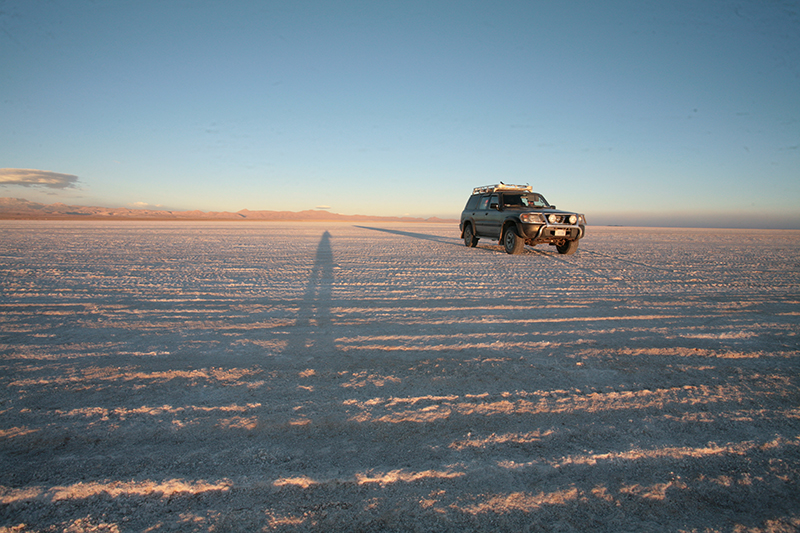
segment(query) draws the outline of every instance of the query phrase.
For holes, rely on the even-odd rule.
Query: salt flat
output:
[[[576,256],[559,256],[552,247],[538,246],[514,257],[482,239],[477,249],[464,248],[455,226],[438,224],[205,223],[0,221],[0,525],[1,531],[709,531],[799,531],[800,523],[800,231],[690,230],[591,227]]]

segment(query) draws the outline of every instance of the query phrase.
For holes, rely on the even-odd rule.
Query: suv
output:
[[[560,254],[570,255],[576,252],[579,240],[584,236],[586,222],[583,214],[558,210],[547,202],[543,196],[533,191],[531,186],[500,184],[475,188],[461,215],[460,228],[462,236],[467,247],[475,247],[481,237],[497,239],[508,254],[520,254],[526,244],[531,245],[546,243],[554,245]]]

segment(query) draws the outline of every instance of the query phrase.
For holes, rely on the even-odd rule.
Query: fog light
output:
[[[574,225],[577,221],[577,216],[575,215],[571,215],[569,218],[569,220],[570,224]]]
[[[557,216],[554,214],[550,214],[548,218],[548,219],[551,224],[555,224],[557,221]]]

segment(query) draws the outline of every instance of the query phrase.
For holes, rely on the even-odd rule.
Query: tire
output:
[[[512,227],[508,227],[505,232],[503,238],[503,243],[505,251],[509,254],[518,254],[522,252],[525,244],[523,239],[517,234],[516,228]]]
[[[464,231],[464,242],[467,247],[475,247],[480,239],[474,236],[473,230],[471,224],[466,224]]]
[[[556,245],[557,250],[559,254],[570,255],[574,254],[577,250],[579,241],[577,240],[569,240],[564,242],[564,244],[560,245]]]

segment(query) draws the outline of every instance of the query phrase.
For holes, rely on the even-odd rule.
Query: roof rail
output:
[[[499,183],[501,184],[487,185],[488,186],[475,187],[472,194],[490,193],[498,191],[509,191],[532,192],[532,186],[528,185],[521,185],[507,184]]]

